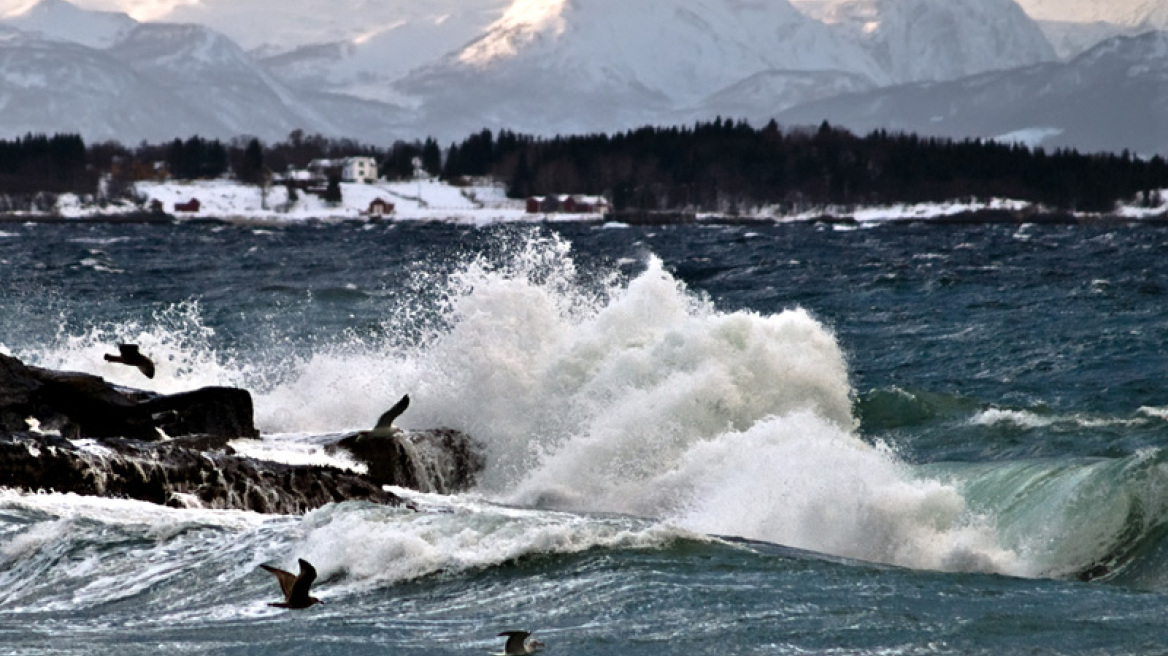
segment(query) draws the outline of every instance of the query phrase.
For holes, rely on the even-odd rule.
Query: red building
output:
[[[195,213],[200,210],[200,202],[197,198],[193,198],[185,203],[175,203],[175,212],[186,212]]]
[[[561,205],[561,211],[566,213],[581,214],[590,214],[603,213],[608,210],[608,203],[603,197],[597,196],[587,196],[578,195],[568,197]]]
[[[377,198],[370,203],[367,212],[367,214],[371,216],[385,216],[391,214],[395,211],[395,205],[381,198]]]
[[[609,207],[607,200],[603,196],[565,195],[555,196],[534,196],[527,199],[526,206],[526,212],[531,213],[601,214],[608,211]]]

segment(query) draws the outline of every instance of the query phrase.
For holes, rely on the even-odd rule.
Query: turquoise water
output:
[[[120,383],[168,393],[214,383],[251,389],[268,458],[314,458],[312,436],[369,426],[403,392],[415,400],[399,423],[407,427],[449,426],[470,432],[485,443],[489,463],[476,490],[452,497],[412,494],[424,513],[342,503],[296,518],[164,508],[124,501],[8,492],[0,495],[0,653],[455,654],[499,651],[503,629],[531,629],[552,654],[1163,653],[1168,585],[1165,350],[1168,231],[1158,226],[897,224],[858,229],[815,225],[471,228],[452,225],[174,226],[8,224],[0,230],[0,348],[35,364],[94,372]],[[292,569],[300,556],[317,565],[322,606],[296,613],[267,607],[279,590],[260,562]],[[160,365],[150,382],[100,359],[114,340],[137,341]]]

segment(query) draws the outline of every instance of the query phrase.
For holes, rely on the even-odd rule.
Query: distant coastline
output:
[[[816,222],[846,225],[868,225],[892,222],[927,222],[937,224],[1031,223],[1068,224],[1105,221],[1153,223],[1168,222],[1168,204],[1152,207],[1122,204],[1110,212],[1075,212],[1046,208],[1033,203],[1000,199],[855,207],[819,206],[788,213],[765,207],[749,212],[733,213],[629,210],[571,214],[527,212],[521,200],[508,199],[500,186],[459,187],[436,180],[342,184],[342,201],[331,207],[310,196],[289,204],[281,187],[272,187],[265,198],[254,186],[230,180],[137,183],[136,194],[146,203],[107,203],[103,207],[70,194],[61,195],[53,211],[0,213],[0,223],[195,223],[199,222],[280,224],[310,222],[336,223],[349,222],[370,223],[404,221],[461,223],[479,225],[510,223],[604,223],[630,225],[812,223]],[[385,198],[395,201],[392,213],[371,216],[366,210],[372,199]],[[174,206],[195,199],[202,200],[198,211],[174,211]],[[159,210],[146,209],[152,201]]]

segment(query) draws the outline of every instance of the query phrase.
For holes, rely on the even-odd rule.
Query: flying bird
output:
[[[260,564],[262,568],[274,574],[277,578],[285,598],[284,602],[269,603],[269,606],[292,609],[305,609],[322,601],[308,594],[311,587],[317,576],[315,568],[309,563],[303,559],[299,559],[299,576],[283,570],[263,564]]]
[[[531,654],[544,648],[544,643],[535,639],[528,640],[531,633],[527,631],[507,631],[497,634],[501,637],[506,635],[508,638],[501,656],[517,656]]]
[[[118,347],[120,354],[116,355],[104,354],[105,361],[120,363],[136,367],[148,378],[153,378],[155,371],[154,363],[147,357],[139,352],[139,348],[137,344],[119,344]]]
[[[385,436],[391,435],[399,430],[393,425],[393,421],[404,412],[409,407],[410,401],[409,395],[406,394],[391,408],[379,418],[375,427],[367,433],[372,435]]]

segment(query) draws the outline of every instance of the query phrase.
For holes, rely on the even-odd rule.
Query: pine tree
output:
[[[423,145],[421,158],[423,167],[430,175],[436,175],[440,173],[442,169],[442,155],[441,150],[436,140],[432,137],[428,137]]]
[[[321,196],[322,200],[334,207],[340,205],[343,200],[342,192],[340,184],[340,177],[335,174],[329,176],[327,186],[324,192]]]
[[[240,164],[240,169],[237,173],[237,178],[241,181],[249,184],[262,185],[266,179],[263,150],[258,140],[253,138],[249,142],[244,151]]]

